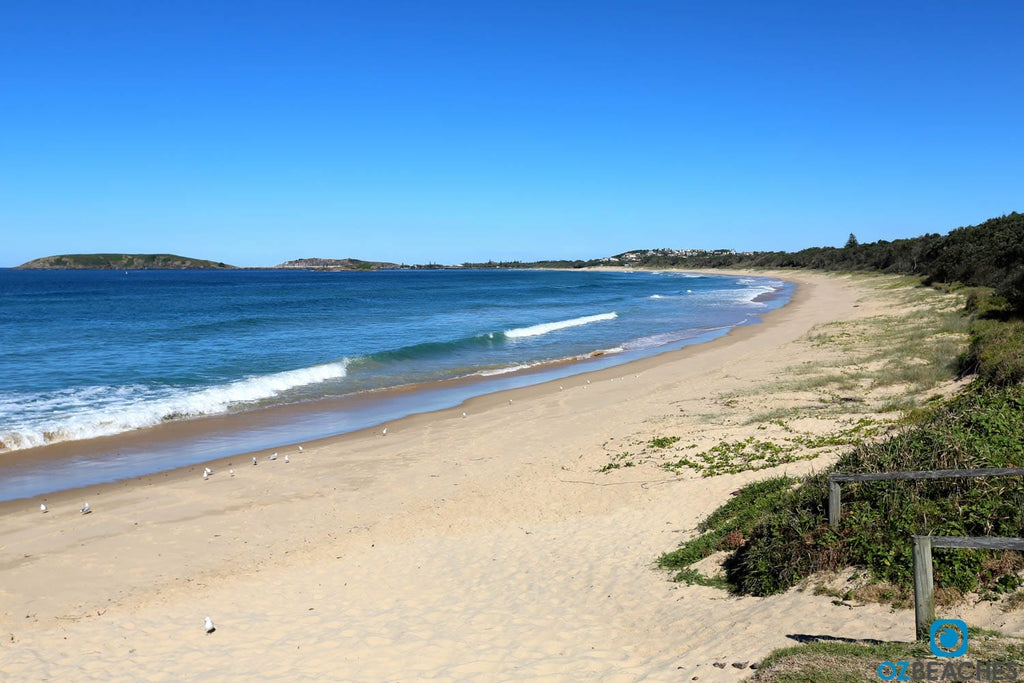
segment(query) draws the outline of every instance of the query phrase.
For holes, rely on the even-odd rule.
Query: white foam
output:
[[[672,270],[668,272],[662,270],[658,270],[653,273],[659,275],[667,275],[671,278],[682,278],[686,280],[698,280],[705,277],[707,275],[703,275],[697,272],[680,272],[677,270]]]
[[[513,339],[543,335],[555,331],[585,325],[595,322],[612,320],[618,317],[616,312],[605,313],[560,321],[540,324],[523,328],[508,330],[504,333],[506,338]]]
[[[778,292],[784,285],[782,281],[766,280],[756,280],[744,278],[743,287],[738,289],[716,290],[706,290],[700,293],[702,298],[714,301],[719,301],[730,304],[744,304],[756,308],[764,308],[767,304],[755,300],[767,294]],[[738,279],[736,284],[741,284]]]
[[[37,402],[19,424],[12,425],[0,434],[0,440],[8,449],[15,450],[36,447],[52,443],[100,437],[152,426],[168,420],[224,413],[236,406],[254,403],[275,397],[291,389],[346,377],[349,360],[242,379],[235,382],[196,390],[186,391],[170,388],[155,390],[139,386],[123,387],[88,387],[60,392]]]
[[[521,364],[486,370],[483,370],[477,373],[480,376],[487,377],[513,373],[531,368],[541,364],[540,362],[532,364]]]
[[[625,348],[629,350],[646,350],[697,338],[709,333],[721,330],[730,329],[747,323],[750,318],[745,318],[732,324],[662,333],[634,339],[626,344]]]

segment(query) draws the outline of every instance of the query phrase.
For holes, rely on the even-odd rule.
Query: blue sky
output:
[[[31,2],[0,2],[0,264],[10,266],[47,254],[92,252],[169,252],[249,266],[311,256],[444,263],[491,259],[590,258],[646,247],[780,249],[844,243],[850,231],[864,242],[940,232],[1024,208],[1024,43],[1022,2],[747,2],[675,1],[285,2]]]

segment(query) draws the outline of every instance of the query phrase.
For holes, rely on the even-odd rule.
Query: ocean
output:
[[[468,397],[617,364],[713,339],[787,302],[794,286],[771,278],[660,272],[633,272],[446,269],[348,272],[265,270],[213,271],[0,271],[0,500],[138,475],[248,451],[327,436],[385,423],[407,414],[457,405]],[[209,425],[208,429],[179,430],[176,437],[117,441],[117,437],[153,433],[174,424]],[[62,459],[33,466],[33,454],[47,453],[60,444]]]

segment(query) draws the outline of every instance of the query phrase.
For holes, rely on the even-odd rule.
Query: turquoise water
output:
[[[756,322],[760,314],[786,303],[793,285],[766,278],[639,272],[485,271],[441,270],[321,273],[300,271],[0,271],[0,441],[8,452],[135,432],[163,424],[292,404],[315,407],[320,401],[413,384],[421,390],[361,417],[332,415],[333,434],[466,397],[428,398],[452,378],[480,378],[478,393],[548,377],[536,371],[557,363],[564,377],[576,364],[558,364],[599,355],[603,365],[650,355],[715,336],[734,326]],[[280,426],[254,447],[327,435],[331,428],[299,423],[293,433]],[[157,459],[135,452],[133,474],[157,468]],[[196,456],[226,455],[223,444],[215,453],[206,448]],[[91,469],[105,469],[96,457]]]

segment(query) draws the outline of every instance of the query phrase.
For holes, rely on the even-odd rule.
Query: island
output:
[[[397,269],[405,267],[395,263],[363,260],[350,258],[337,259],[321,258],[304,258],[285,262],[273,267],[279,269],[339,270],[370,270]]]
[[[185,270],[189,269],[218,270],[234,269],[236,267],[224,263],[169,254],[133,254],[101,253],[99,254],[70,254],[50,256],[33,260],[16,267],[17,269],[28,270],[94,269],[101,270]]]

